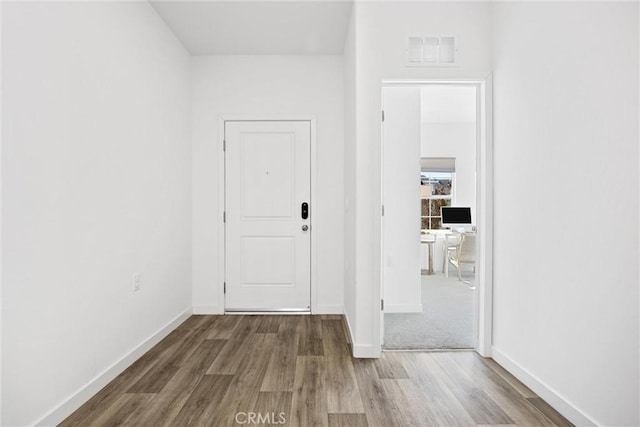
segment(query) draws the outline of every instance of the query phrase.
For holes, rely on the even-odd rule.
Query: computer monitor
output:
[[[441,207],[441,227],[446,228],[463,230],[472,229],[471,207]]]

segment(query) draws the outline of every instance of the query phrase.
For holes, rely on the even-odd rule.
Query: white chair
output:
[[[460,234],[456,233],[444,234],[443,251],[443,255],[442,270],[445,274],[445,277],[448,277],[448,265],[449,255],[456,250],[458,245],[460,241]]]
[[[458,280],[462,281],[461,274],[461,268],[463,264],[471,265],[475,268],[475,263],[476,253],[475,248],[476,238],[475,233],[462,233],[460,236],[460,240],[455,251],[450,252],[448,258],[448,262],[450,262],[457,267],[458,276]],[[447,277],[448,275],[448,267],[447,269]]]

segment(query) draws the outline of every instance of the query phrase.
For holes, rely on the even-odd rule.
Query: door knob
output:
[[[308,225],[304,224],[306,225],[302,225],[302,227],[301,227],[303,231],[307,231],[309,229]]]

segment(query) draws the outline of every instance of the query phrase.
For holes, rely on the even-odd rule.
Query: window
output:
[[[441,207],[446,206],[452,206],[453,188],[455,172],[447,171],[448,172],[432,171],[421,171],[421,229],[432,230],[441,229]]]

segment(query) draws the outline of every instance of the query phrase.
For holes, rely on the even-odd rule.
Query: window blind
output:
[[[421,159],[421,171],[426,172],[455,172],[455,158],[451,157],[425,157]]]

